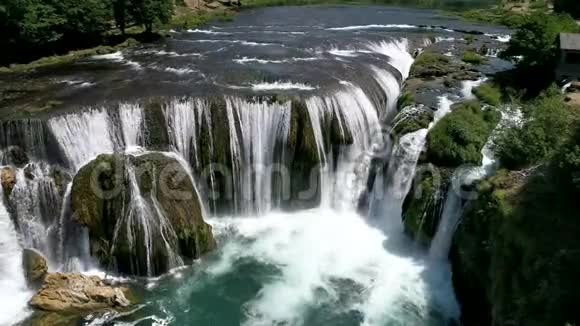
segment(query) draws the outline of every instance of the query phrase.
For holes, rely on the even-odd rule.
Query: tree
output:
[[[535,13],[525,18],[525,19],[511,39],[508,48],[500,55],[506,59],[510,59],[517,62],[519,68],[530,69],[552,70],[558,61],[559,55],[559,33],[564,32],[574,32],[578,30],[578,26],[572,17],[566,14],[555,15],[551,15],[543,13]]]
[[[557,12],[563,12],[568,13],[574,17],[579,18],[580,16],[580,1],[576,0],[555,0],[554,3],[554,10]]]
[[[168,23],[173,13],[173,4],[172,0],[131,0],[130,13],[137,23],[143,26],[147,33],[151,33],[155,23]]]

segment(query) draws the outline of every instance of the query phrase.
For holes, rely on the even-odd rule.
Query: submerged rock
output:
[[[174,268],[199,257],[215,248],[216,244],[209,224],[205,223],[200,198],[185,167],[176,158],[160,153],[153,152],[137,156],[122,154],[103,154],[80,169],[73,181],[71,196],[72,219],[76,223],[88,228],[91,255],[97,258],[103,266],[124,274],[150,276],[166,273],[170,268]]]
[[[44,256],[39,252],[34,249],[29,248],[23,249],[22,256],[22,261],[25,278],[30,288],[31,287],[36,287],[41,284],[45,277],[48,271],[48,267],[47,262]]]
[[[125,297],[129,290],[122,287],[113,287],[105,284],[102,279],[96,276],[86,276],[79,273],[48,273],[39,292],[33,296],[29,303],[31,307],[41,310],[66,313],[74,313],[86,311],[92,311],[110,308],[121,308],[129,306],[131,302]]]

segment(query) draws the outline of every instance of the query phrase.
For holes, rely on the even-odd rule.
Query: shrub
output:
[[[462,104],[457,107],[450,113],[446,116],[429,132],[427,140],[427,155],[429,161],[439,166],[444,166],[453,167],[468,163],[479,164],[482,158],[481,150],[495,127],[500,118],[499,112],[492,110],[482,110],[478,101],[470,101]]]
[[[491,83],[488,82],[481,85],[473,90],[474,95],[482,101],[490,105],[495,106],[499,106],[502,101],[502,95],[500,89]]]
[[[540,97],[525,108],[527,115],[527,120],[521,128],[512,128],[503,131],[495,142],[495,150],[497,156],[505,167],[513,169],[524,167],[549,160],[557,150],[566,140],[570,138],[571,129],[574,119],[572,113],[574,112],[565,104],[561,95],[557,95],[547,96],[545,95]]]
[[[473,64],[477,65],[482,64],[486,62],[486,58],[479,54],[471,50],[468,50],[464,52],[462,59],[464,62]]]

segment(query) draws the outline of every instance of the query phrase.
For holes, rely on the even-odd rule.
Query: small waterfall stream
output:
[[[32,294],[29,291],[26,284],[22,268],[22,252],[18,235],[8,212],[2,201],[0,201],[0,287],[2,290],[0,296],[1,305],[0,306],[0,325],[9,325],[11,321],[20,319],[27,314],[26,304]],[[0,186],[0,198],[3,197],[3,192]]]

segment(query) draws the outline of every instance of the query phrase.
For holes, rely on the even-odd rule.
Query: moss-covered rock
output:
[[[430,131],[427,138],[427,160],[439,166],[455,167],[464,164],[479,164],[482,159],[481,151],[501,117],[500,113],[492,109],[482,110],[478,102],[466,102],[454,107],[452,112],[447,115],[433,128]]]
[[[138,156],[133,156],[122,154],[102,154],[80,169],[73,181],[71,196],[71,205],[74,222],[89,228],[90,252],[104,265],[124,274],[141,275],[158,275],[166,272],[180,262],[197,258],[215,248],[216,244],[211,231],[211,226],[203,221],[203,211],[199,196],[186,170],[176,158],[160,153],[150,153]]]
[[[411,189],[405,198],[403,205],[402,215],[405,232],[422,245],[428,246],[436,232],[440,218],[440,214],[446,198],[446,194],[450,186],[450,179],[452,172],[450,169],[438,168],[430,164],[421,166],[416,173],[415,181]]]
[[[449,58],[441,54],[430,51],[425,51],[417,56],[410,72],[410,77],[426,79],[430,79],[438,77],[442,77],[452,73],[461,68]]]
[[[395,135],[402,136],[408,133],[414,132],[421,129],[427,128],[433,120],[433,111],[427,107],[421,105],[416,107],[414,106],[408,106],[402,109],[398,115],[395,118],[393,122],[393,132]]]
[[[570,179],[559,182],[557,175],[545,167],[536,170],[510,171],[500,171],[494,176],[478,184],[478,198],[469,205],[455,234],[452,252],[453,277],[457,295],[463,310],[463,322],[467,325],[528,325],[532,326],[573,324],[580,322],[577,307],[580,296],[578,292],[580,267],[578,251],[580,247],[578,215],[578,189],[574,189]]]

